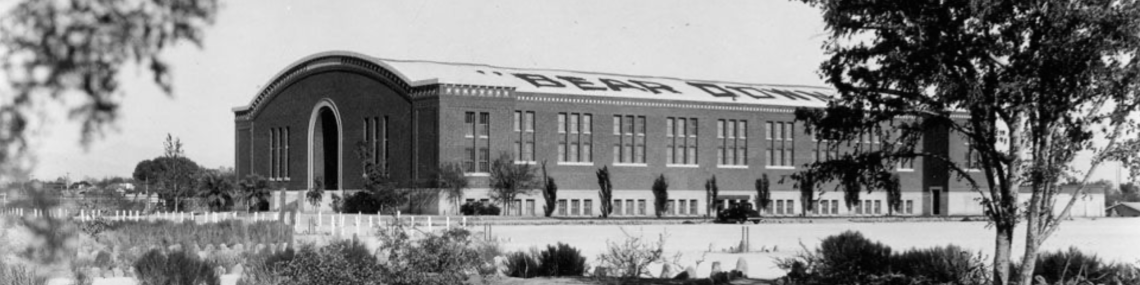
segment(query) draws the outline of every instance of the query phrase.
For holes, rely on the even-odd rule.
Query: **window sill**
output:
[[[750,167],[747,165],[717,165],[717,168],[736,169],[747,169]]]
[[[592,162],[558,162],[557,165],[564,166],[593,166],[596,165]]]
[[[797,169],[793,166],[765,166],[765,169],[784,170],[794,170]]]
[[[916,170],[912,169],[903,169],[899,168],[901,169],[896,169],[897,172],[913,172]]]
[[[535,161],[514,161],[514,164],[519,165],[526,165],[537,164],[537,162]]]
[[[618,167],[647,167],[647,164],[645,163],[614,163],[613,166]]]
[[[489,177],[490,175],[489,173],[485,172],[479,172],[475,173],[464,173],[464,176],[467,177]]]
[[[666,164],[666,167],[681,168],[699,168],[699,165],[695,164]]]

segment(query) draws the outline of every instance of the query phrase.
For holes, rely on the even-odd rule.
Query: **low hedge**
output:
[[[494,205],[481,202],[469,202],[460,206],[460,212],[464,215],[499,215],[501,212],[500,208]]]
[[[100,223],[101,231],[95,235],[96,239],[104,244],[118,248],[126,248],[142,246],[166,246],[179,244],[187,248],[194,244],[203,245],[211,244],[215,245],[219,244],[234,245],[240,243],[248,245],[258,244],[281,243],[292,241],[293,230],[290,225],[275,221],[266,221],[248,222],[236,220],[229,220],[216,223],[199,224],[189,221],[181,223],[169,221],[144,221],[134,222],[112,221],[92,221],[80,223]]]

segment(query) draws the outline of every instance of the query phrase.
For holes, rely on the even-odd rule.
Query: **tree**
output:
[[[655,209],[655,213],[658,218],[661,218],[666,209],[668,198],[667,187],[668,189],[668,183],[662,173],[659,177],[654,180],[652,187],[652,191],[654,195],[655,199],[654,203]]]
[[[164,155],[150,160],[145,160],[138,163],[132,176],[138,181],[142,182],[147,191],[154,191],[159,194],[160,198],[172,204],[175,211],[180,211],[183,198],[197,195],[195,186],[199,182],[201,169],[196,163],[184,156],[180,140],[168,134],[164,146]]]
[[[716,206],[716,201],[718,196],[719,188],[718,188],[715,175],[706,181],[705,185],[707,200],[706,206],[707,208],[707,215],[714,215],[714,209]]]
[[[803,0],[821,9],[829,36],[824,46],[830,58],[821,65],[821,74],[840,96],[824,110],[799,109],[795,117],[833,150],[866,133],[883,140],[882,148],[867,148],[855,143],[855,150],[830,161],[812,163],[806,172],[818,181],[857,180],[872,189],[887,189],[895,164],[919,157],[940,164],[981,196],[980,202],[995,231],[994,284],[1007,284],[1011,281],[1010,260],[1013,232],[1018,222],[1025,221],[1027,234],[1018,280],[1030,281],[1040,244],[1058,228],[1086,186],[1078,186],[1060,211],[1053,211],[1064,176],[1078,176],[1085,182],[1104,161],[1121,160],[1139,166],[1135,157],[1137,125],[1133,112],[1140,104],[1136,93],[1140,62],[1140,4],[1135,1],[943,1],[939,2]],[[920,149],[920,139],[926,130],[943,130],[968,145],[965,158]],[[1070,165],[1075,155],[1083,150],[1093,152],[1090,169],[1082,173]],[[1022,209],[1018,197],[1020,187],[1028,187],[1030,197]],[[883,132],[884,127],[899,131],[894,134]],[[1131,167],[1134,177],[1140,168]]]
[[[231,172],[228,174],[218,170],[209,170],[201,172],[199,184],[201,189],[197,196],[204,198],[211,210],[217,211],[222,209],[233,200],[231,193],[233,187],[232,180],[233,173]]]
[[[890,188],[885,189],[887,201],[888,215],[893,215],[894,212],[900,211],[902,205],[901,190],[901,186],[899,182],[899,177],[897,173],[891,175],[891,182],[885,185]]]
[[[243,195],[243,199],[246,203],[247,211],[261,211],[261,205],[268,202],[272,193],[268,190],[271,188],[270,182],[264,177],[256,174],[249,174],[239,182],[239,187],[242,191]]]
[[[504,212],[508,214],[512,212],[512,203],[518,195],[524,195],[539,187],[540,183],[536,177],[534,168],[529,164],[515,164],[509,155],[503,154],[500,157],[493,161],[491,166],[489,183],[491,189],[490,198],[502,204]]]
[[[216,0],[160,1],[123,2],[119,1],[50,1],[29,0],[16,3],[1,18],[5,20],[0,26],[0,73],[6,74],[6,92],[0,105],[0,151],[0,173],[7,173],[0,181],[8,179],[12,173],[25,173],[31,156],[25,136],[30,127],[36,125],[37,115],[45,103],[80,102],[70,108],[70,118],[82,121],[81,142],[84,146],[101,134],[105,126],[116,121],[121,99],[120,73],[128,63],[147,67],[155,82],[167,95],[172,94],[173,82],[169,65],[159,56],[163,51],[180,43],[188,42],[201,46],[204,28],[212,23],[219,7]],[[75,101],[69,94],[83,95]]]
[[[767,210],[771,202],[770,181],[766,173],[761,175],[762,176],[755,181],[755,189],[757,192],[756,198],[756,202],[759,211],[763,211]]]
[[[458,213],[458,208],[463,200],[463,190],[469,187],[469,180],[464,174],[462,166],[458,162],[446,163],[440,167],[439,178],[438,184],[440,188],[443,188],[451,204],[455,206],[456,213]]]
[[[323,177],[317,177],[313,178],[313,187],[307,190],[305,196],[306,201],[315,208],[319,213],[320,209],[320,203],[322,202],[324,194],[324,186]]]
[[[545,217],[550,217],[555,210],[557,206],[556,204],[557,200],[557,186],[553,177],[549,177],[546,170],[546,162],[543,160],[542,167],[543,179],[544,183],[543,192],[543,196],[545,201],[544,212]]]
[[[613,212],[612,187],[613,187],[611,182],[608,167],[604,166],[602,168],[597,170],[596,174],[599,186],[599,195],[602,217],[607,218]]]
[[[807,213],[813,210],[816,206],[817,202],[815,198],[815,179],[812,177],[810,172],[802,172],[792,175],[792,179],[796,181],[796,186],[800,192],[801,196],[800,199],[803,211],[801,211],[801,216],[807,216]]]

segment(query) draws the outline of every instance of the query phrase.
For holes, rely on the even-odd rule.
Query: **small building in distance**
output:
[[[1121,217],[1140,217],[1140,202],[1121,202],[1107,208],[1106,209],[1108,216]]]
[[[835,92],[825,87],[733,82],[548,69],[511,68],[479,64],[384,59],[351,52],[326,52],[299,59],[272,77],[247,105],[233,108],[235,123],[235,171],[239,178],[251,174],[263,175],[290,192],[272,199],[275,208],[283,201],[296,201],[319,180],[326,190],[355,190],[363,188],[365,162],[383,166],[390,177],[398,181],[432,181],[442,164],[459,163],[472,183],[461,202],[490,200],[488,183],[490,162],[504,154],[518,164],[545,165],[559,187],[556,216],[574,217],[600,216],[596,170],[607,166],[613,179],[614,217],[651,216],[655,212],[650,188],[656,176],[664,175],[670,184],[666,216],[702,216],[708,214],[705,182],[715,175],[719,188],[719,203],[756,203],[756,179],[768,175],[772,201],[766,215],[793,216],[805,214],[799,190],[791,176],[811,162],[833,156],[793,118],[798,107],[824,108]],[[812,216],[850,216],[905,215],[916,216],[981,215],[976,192],[949,172],[946,162],[920,158],[900,163],[895,167],[903,189],[899,211],[890,211],[884,191],[863,194],[858,203],[848,208],[841,193],[829,192],[815,198]],[[963,165],[972,165],[967,139],[945,127],[926,129],[918,150],[943,155]],[[542,216],[543,201],[540,190],[517,198],[507,215]],[[427,211],[438,214],[454,214],[457,207],[441,199]],[[1103,192],[1098,207],[1089,199],[1089,215],[1103,215]],[[866,136],[855,144],[881,145],[879,136]],[[984,181],[981,171],[970,170],[976,181]]]

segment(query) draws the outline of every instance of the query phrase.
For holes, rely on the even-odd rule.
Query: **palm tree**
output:
[[[261,176],[256,174],[252,174],[246,176],[240,183],[240,188],[247,206],[247,210],[257,206],[261,202],[270,200],[271,192],[269,191],[270,185],[268,180]]]
[[[226,205],[228,201],[232,200],[231,191],[233,187],[232,182],[223,175],[216,172],[209,172],[202,175],[200,183],[202,188],[198,196],[205,198],[211,210],[217,211],[221,209]]]

